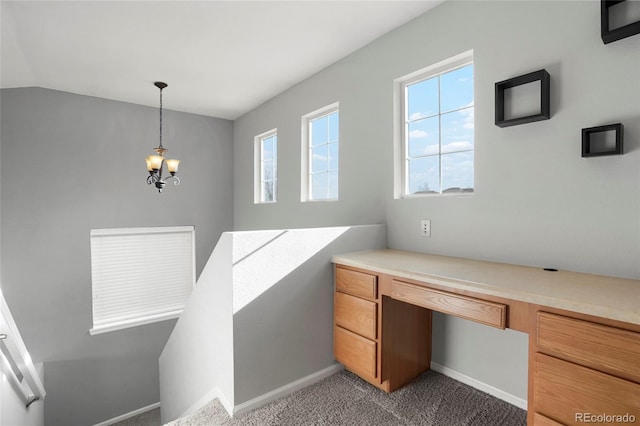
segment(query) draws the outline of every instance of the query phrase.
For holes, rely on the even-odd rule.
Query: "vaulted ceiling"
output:
[[[36,86],[151,106],[158,106],[158,91],[152,83],[159,80],[169,83],[163,99],[165,108],[229,119],[234,119],[274,96],[444,1],[442,0],[383,1],[115,1],[1,1],[1,88]]]

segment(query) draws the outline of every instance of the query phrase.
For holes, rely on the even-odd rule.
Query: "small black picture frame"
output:
[[[627,1],[628,0],[601,0],[601,37],[605,45],[606,44],[625,38],[635,35],[640,33],[640,21],[633,22],[623,26],[614,29],[610,29],[610,8],[620,3]]]
[[[619,155],[623,154],[623,125],[620,123],[612,124],[582,129],[582,157],[589,157],[613,155]],[[615,131],[615,142],[613,146],[606,141],[605,134],[612,131]]]
[[[550,117],[550,75],[545,69],[537,71],[495,83],[495,124],[500,127],[506,127],[549,119]],[[507,119],[505,119],[505,92],[507,89],[526,84],[535,82],[540,80],[540,104],[539,113]]]

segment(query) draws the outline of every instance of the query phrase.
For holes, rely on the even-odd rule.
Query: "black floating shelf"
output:
[[[623,154],[623,126],[620,122],[615,124],[606,125],[582,129],[582,157],[588,157],[612,155],[619,155]],[[604,133],[610,132],[615,130],[615,144],[613,147],[607,146]]]
[[[495,124],[500,127],[506,127],[544,120],[550,119],[550,75],[545,69],[534,72],[495,83]],[[505,120],[504,103],[504,96],[505,90],[522,85],[535,82],[540,80],[540,113],[508,119]]]
[[[620,3],[627,1],[628,0],[601,0],[601,37],[605,45],[606,44],[625,38],[635,35],[640,33],[640,21],[633,22],[618,28],[610,29],[610,8]]]

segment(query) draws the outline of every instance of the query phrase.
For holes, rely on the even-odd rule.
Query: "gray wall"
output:
[[[640,35],[604,46],[600,38],[600,10],[598,2],[478,2],[448,1],[279,95],[234,122],[234,217],[236,230],[266,228],[387,222],[389,247],[394,248],[640,278],[640,85]],[[465,198],[428,198],[401,200],[393,199],[393,79],[470,49],[475,51],[476,194]],[[434,361],[518,396],[526,398],[526,351],[520,350],[527,336],[509,332],[498,333],[473,326],[438,315],[434,327]],[[335,101],[340,101],[341,126],[340,155],[340,201],[327,203],[300,203],[300,116]],[[551,74],[551,120],[501,129],[494,125],[494,82],[544,68]],[[253,205],[253,136],[275,127],[279,130],[279,200],[277,204]],[[625,124],[625,155],[587,159],[580,157],[580,128],[617,122]],[[428,239],[417,236],[421,217],[432,219],[432,237]],[[478,357],[489,347],[494,355]],[[478,335],[480,339],[466,339],[464,335]],[[451,342],[456,342],[456,355],[451,351]]]
[[[333,270],[330,260],[332,254],[385,248],[386,244],[386,230],[384,225],[236,232],[222,235],[160,357],[160,389],[162,400],[162,420],[167,423],[181,415],[195,412],[217,395],[229,412],[242,412],[268,402],[272,397],[294,391],[301,383],[308,383],[335,366],[332,349],[333,327],[333,286],[327,284],[332,282]]]
[[[145,158],[158,143],[158,109],[38,88],[22,88],[1,90],[1,167],[2,289],[34,361],[45,362],[45,416],[47,425],[83,425],[94,424],[159,401],[158,357],[176,321],[168,321],[90,337],[87,331],[92,327],[89,231],[93,228],[196,225],[197,274],[201,271],[221,233],[232,228],[232,125],[230,121],[166,110],[164,117],[164,143],[170,154],[182,160],[180,172],[182,186],[168,186],[162,195],[146,184]],[[165,106],[170,105],[170,92],[166,92]]]

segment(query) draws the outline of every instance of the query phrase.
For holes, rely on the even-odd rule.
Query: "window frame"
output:
[[[409,177],[407,147],[408,142],[407,133],[407,112],[408,106],[407,87],[414,84],[457,70],[471,64],[474,66],[474,80],[475,78],[475,67],[473,49],[400,77],[394,80],[394,199],[433,197],[470,197],[476,192],[475,176],[476,170],[475,153],[476,149],[475,140],[475,80],[474,84],[474,103],[473,107],[474,115],[474,145],[473,150],[459,152],[474,152],[474,184],[471,191],[449,192],[442,192],[442,165],[441,138],[439,142],[439,154],[437,154],[439,163],[440,185],[439,192],[427,193],[409,193]],[[443,114],[440,110],[434,117],[438,117],[439,123],[439,129],[441,129],[441,118]]]
[[[277,167],[278,156],[277,153],[277,138],[278,134],[277,127],[266,132],[260,134],[254,137],[254,204],[273,204],[277,203],[277,190],[278,186]],[[263,162],[264,164],[263,151],[263,144],[264,140],[276,136],[274,155],[274,175],[273,179],[274,187],[273,201],[264,201],[264,195],[264,173]]]
[[[92,327],[89,331],[90,335],[95,335],[129,328],[177,318],[180,316],[196,283],[195,226],[174,226],[170,227],[151,227],[96,229],[90,230],[91,258]],[[184,255],[185,263],[180,265],[182,272],[189,271],[185,276],[186,280],[180,283],[179,293],[188,288],[188,292],[183,294],[184,300],[171,302],[159,309],[157,307],[151,314],[149,305],[138,304],[139,313],[134,318],[132,313],[121,314],[107,321],[104,315],[96,317],[96,308],[100,303],[101,292],[97,283],[101,278],[103,265],[108,265],[109,260],[108,254],[101,258],[105,263],[98,265],[99,248],[93,246],[97,243],[97,238],[110,238],[134,236],[142,237],[163,234],[179,234],[189,235],[190,241],[185,245],[189,246],[190,251]],[[159,250],[157,240],[144,242],[146,253],[150,253],[145,259],[145,266],[143,270],[146,279],[153,280],[152,274],[145,272],[151,269],[157,269],[157,265],[164,265],[161,256],[167,256],[175,261],[176,253],[171,251],[171,247]],[[126,296],[126,291],[131,290],[124,285],[117,285],[125,289],[125,293],[117,293]],[[144,285],[150,288],[157,285],[157,280],[153,284]],[[155,308],[157,300],[147,300],[153,303]],[[138,276],[144,275],[138,271]],[[109,291],[116,292],[118,288]],[[184,251],[184,245],[180,248]],[[140,289],[139,285],[134,287]]]
[[[301,153],[301,202],[326,202],[339,201],[340,173],[340,149],[341,144],[340,117],[340,111],[339,102],[335,102],[331,104],[304,115],[301,119],[302,140]],[[333,143],[337,144],[338,159],[336,173],[337,183],[336,194],[336,198],[314,198],[312,190],[312,169],[311,165],[312,157],[309,152],[312,150],[311,141],[311,123],[316,120],[337,112],[338,114],[338,136],[337,141],[333,142],[327,139],[327,145]],[[328,169],[326,173],[332,171]]]

